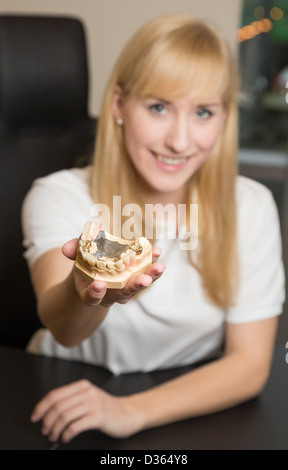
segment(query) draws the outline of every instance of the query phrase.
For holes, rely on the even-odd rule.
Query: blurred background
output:
[[[241,174],[249,176],[262,182],[272,190],[279,210],[283,237],[283,247],[286,268],[288,264],[287,255],[288,223],[288,41],[288,0],[282,0],[147,0],[80,0],[16,0],[0,0],[0,16],[5,14],[50,15],[72,16],[81,20],[85,30],[87,46],[89,81],[88,108],[90,117],[97,118],[105,85],[113,65],[124,44],[139,26],[155,16],[172,12],[187,12],[198,18],[209,20],[222,30],[239,59],[241,80],[241,92],[239,98],[240,120],[239,127],[240,135],[239,170]],[[283,317],[279,334],[279,341],[285,344],[288,340],[288,323],[287,314]]]
[[[242,88],[242,101],[240,98],[241,122],[241,146],[247,146],[257,149],[273,150],[286,152],[287,148],[288,72],[288,2],[284,0],[244,0],[243,2],[240,27],[237,32],[237,38],[239,45],[239,57],[241,66]]]
[[[184,12],[189,13],[197,17],[209,19],[222,29],[227,38],[236,46],[235,33],[240,23],[242,4],[242,0],[219,0],[215,1],[207,0],[145,0],[145,2],[137,0],[52,0],[48,2],[43,0],[0,0],[0,14],[8,13],[21,14],[39,14],[76,16],[83,22],[86,32],[90,71],[90,85],[89,108],[92,115],[98,115],[103,91],[111,70],[118,56],[124,45],[135,31],[145,22],[164,13]]]

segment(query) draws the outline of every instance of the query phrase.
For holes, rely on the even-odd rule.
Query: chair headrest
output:
[[[65,127],[83,115],[87,115],[88,83],[88,71],[86,51],[85,32],[82,24],[78,19],[61,17],[37,16],[16,16],[2,15],[0,19],[0,118],[2,126],[10,128],[45,127]]]

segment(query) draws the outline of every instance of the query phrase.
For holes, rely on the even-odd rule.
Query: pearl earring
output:
[[[123,120],[120,118],[117,119],[117,124],[120,126],[124,125],[123,124]]]

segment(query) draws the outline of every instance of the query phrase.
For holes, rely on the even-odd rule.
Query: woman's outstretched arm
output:
[[[111,305],[115,302],[125,303],[133,296],[150,285],[154,281],[160,277],[165,268],[164,264],[156,262],[162,251],[154,247],[153,254],[153,263],[147,270],[145,274],[136,275],[131,278],[124,289],[107,289],[106,284],[102,281],[87,282],[73,269],[77,246],[77,238],[67,243],[61,248],[51,250],[40,257],[32,268],[32,281],[37,299],[39,317],[45,327],[51,331],[57,341],[67,347],[75,346],[88,337],[95,331],[105,318]]]

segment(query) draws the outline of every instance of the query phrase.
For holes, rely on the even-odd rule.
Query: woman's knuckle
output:
[[[84,389],[87,388],[91,387],[91,383],[88,379],[84,378],[82,379],[80,379],[78,383],[80,386],[80,387]]]
[[[53,404],[57,399],[57,397],[58,393],[57,390],[53,390],[49,392],[46,397],[47,403],[51,404],[52,406]]]
[[[62,410],[59,414],[58,417],[58,421],[61,427],[64,428],[65,428],[66,425],[69,421],[69,419],[67,411]]]
[[[53,407],[54,409],[54,411],[57,415],[59,417],[62,419],[63,416],[65,412],[64,412],[63,408],[63,404],[60,402],[56,402]]]

